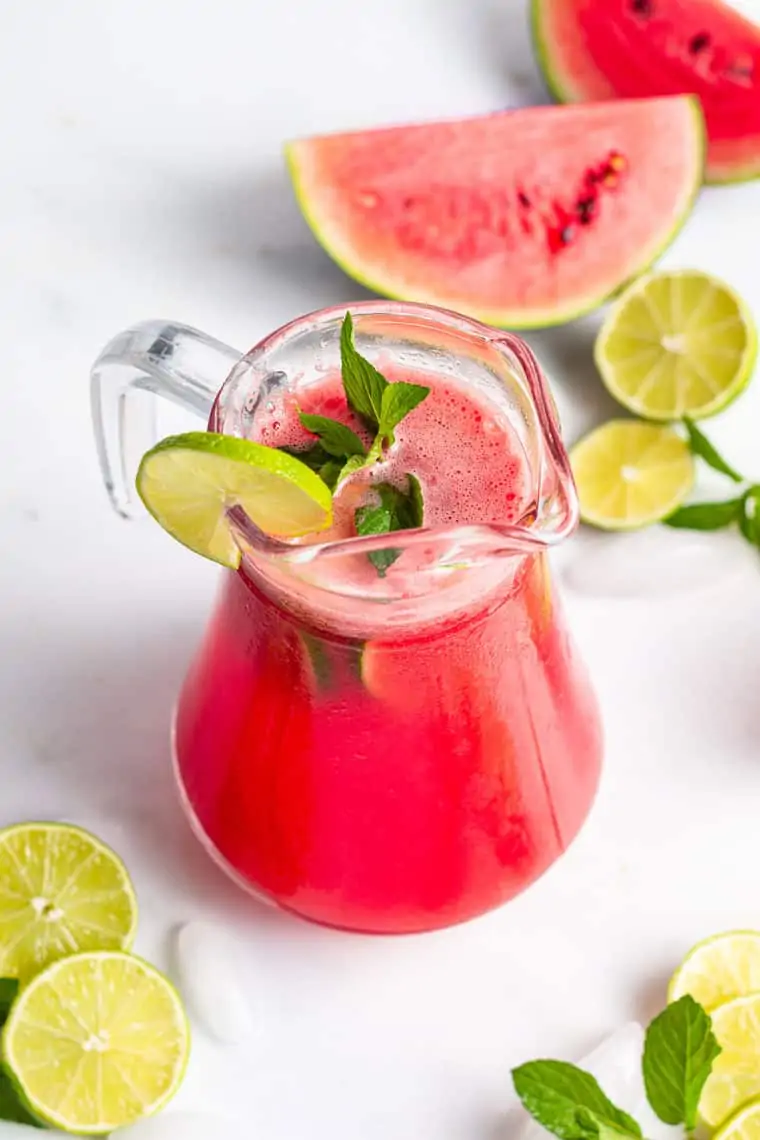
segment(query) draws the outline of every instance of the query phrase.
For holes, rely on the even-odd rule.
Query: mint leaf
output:
[[[10,1010],[11,1006],[17,995],[19,987],[19,983],[17,979],[13,978],[0,978],[0,1027],[4,1024]]]
[[[394,511],[392,498],[388,493],[396,490],[386,485],[380,485],[377,489],[381,499],[378,505],[368,505],[357,509],[355,513],[355,523],[358,536],[364,536],[388,533],[399,528],[396,515]],[[400,556],[400,551],[391,549],[368,552],[368,557],[377,570],[380,577],[384,577],[387,570]]]
[[[380,499],[379,504],[362,506],[355,511],[355,522],[357,533],[361,536],[389,533],[404,529],[412,529],[422,525],[422,498],[418,480],[413,476],[409,476],[411,490],[406,494],[390,484],[380,484],[374,488]],[[371,551],[367,556],[379,572],[382,578],[389,568],[398,558],[401,552],[397,549]]]
[[[338,421],[322,416],[299,412],[299,418],[302,425],[308,431],[315,435],[319,436],[322,447],[329,455],[342,459],[355,455],[365,456],[366,450],[360,438],[349,427]]]
[[[527,1063],[513,1070],[512,1076],[515,1089],[526,1110],[546,1129],[563,1140],[584,1140],[601,1135],[601,1128],[607,1128],[605,1140],[609,1139],[610,1129],[620,1135],[641,1138],[641,1129],[633,1118],[614,1105],[604,1093],[592,1075],[569,1063],[549,1060],[540,1060]]]
[[[332,457],[328,453],[319,442],[308,449],[299,449],[287,446],[282,446],[277,449],[296,458],[305,464],[313,470],[319,472],[320,467]]]
[[[322,480],[330,490],[334,492],[341,475],[344,465],[340,459],[330,459],[323,464],[317,472]]]
[[[743,477],[725,461],[693,421],[686,417],[683,421],[689,436],[690,447],[693,453],[698,456],[713,469],[723,474],[736,483],[744,482]]]
[[[722,502],[709,502],[693,504],[679,509],[663,521],[666,525],[676,528],[710,531],[724,528],[739,520],[744,504],[744,496]]]
[[[596,1137],[600,1140],[632,1140],[637,1135],[626,1131],[622,1131],[615,1126],[609,1124],[604,1122],[596,1121],[597,1128]]]
[[[11,1080],[4,1070],[0,1070],[0,1120],[24,1124],[41,1129],[46,1128],[43,1124],[31,1115],[20,1099]]]
[[[711,1019],[702,1007],[689,995],[684,995],[653,1020],[646,1033],[643,1060],[643,1074],[648,1101],[658,1117],[665,1123],[673,1125],[684,1123],[689,1133],[695,1129],[698,1102],[704,1085],[721,1050],[713,1033]]]
[[[350,312],[347,312],[342,325],[340,340],[341,366],[343,385],[349,406],[376,430],[380,423],[383,393],[388,385],[387,381],[377,369],[355,349],[353,333],[353,322]]]
[[[337,482],[340,482],[364,466],[369,461],[362,456],[355,455],[350,458],[342,467],[339,474]]]
[[[381,411],[378,435],[386,445],[391,445],[394,441],[394,429],[404,418],[426,398],[431,390],[427,387],[401,381],[387,385],[382,395]]]
[[[743,496],[742,507],[739,518],[739,527],[742,534],[751,544],[760,547],[760,487],[754,486]]]
[[[586,1134],[594,1140],[639,1140],[636,1133],[632,1133],[629,1129],[607,1121],[601,1120],[587,1108],[579,1108],[576,1114],[579,1125],[586,1130]]]

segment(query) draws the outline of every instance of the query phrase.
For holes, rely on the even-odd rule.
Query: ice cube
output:
[[[201,1028],[218,1041],[229,1044],[240,1042],[250,1036],[252,1029],[250,1012],[240,981],[236,948],[230,935],[221,926],[205,921],[196,920],[185,923],[176,933],[175,946],[175,961],[178,984],[192,1014],[197,1020]]]

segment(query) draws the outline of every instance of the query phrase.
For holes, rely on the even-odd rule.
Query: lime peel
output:
[[[137,491],[149,512],[169,534],[194,551],[233,570],[239,566],[241,554],[226,513],[233,506],[241,506],[253,523],[267,534],[283,538],[297,538],[329,527],[332,521],[332,496],[328,487],[305,463],[288,453],[249,440],[208,432],[192,432],[166,438],[143,456],[136,478]]]
[[[159,1111],[180,1087],[189,1058],[190,1030],[180,997],[169,981],[146,961],[125,953],[105,951],[74,955],[53,964],[29,983],[13,1005],[3,1032],[3,1059],[19,1092],[36,1117],[48,1125],[81,1135],[103,1135]]]

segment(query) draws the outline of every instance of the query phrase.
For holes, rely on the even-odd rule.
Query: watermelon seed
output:
[[[747,59],[740,59],[731,64],[726,70],[726,74],[735,78],[742,80],[751,80],[753,73],[753,65],[751,60]]]
[[[631,0],[631,10],[638,15],[648,17],[653,14],[653,4],[652,0]]]
[[[526,209],[531,207],[531,202],[529,198],[523,190],[518,190],[518,201],[521,206]]]
[[[595,196],[581,197],[576,204],[576,211],[578,215],[578,219],[581,225],[587,225],[591,222],[596,211],[597,201]]]
[[[700,53],[706,49],[710,43],[710,35],[704,31],[693,36],[689,42],[688,47],[690,53],[695,55]]]

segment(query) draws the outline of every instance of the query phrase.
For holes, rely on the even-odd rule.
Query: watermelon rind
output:
[[[586,95],[583,91],[573,89],[569,82],[562,78],[562,67],[555,48],[550,45],[545,26],[545,15],[556,0],[531,0],[530,24],[535,54],[548,90],[556,101],[563,104],[580,103],[596,100],[599,96]],[[735,184],[760,178],[760,152],[756,161],[745,166],[729,165],[724,170],[719,163],[709,164],[707,148],[708,141],[705,136],[704,184],[715,185]],[[646,92],[641,97],[649,97],[657,94]],[[699,96],[693,95],[695,99],[699,100]],[[615,98],[613,93],[609,98]]]
[[[543,310],[531,309],[528,313],[519,309],[507,310],[474,309],[469,305],[459,307],[450,295],[437,294],[434,288],[424,292],[415,290],[413,294],[400,292],[339,250],[326,232],[301,173],[297,152],[299,140],[285,143],[284,152],[296,199],[303,215],[317,241],[334,262],[351,278],[370,291],[393,300],[417,302],[459,310],[483,323],[506,329],[525,330],[553,327],[581,318],[616,296],[650,268],[673,242],[689,218],[703,183],[706,140],[704,120],[699,99],[695,96],[682,96],[691,107],[696,162],[693,183],[683,211],[675,218],[673,227],[657,248],[650,252],[647,259],[613,289],[587,299],[580,305],[567,304]]]

